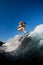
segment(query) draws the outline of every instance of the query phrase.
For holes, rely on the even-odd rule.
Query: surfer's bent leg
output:
[[[23,30],[25,34],[26,32],[25,28],[24,27]]]

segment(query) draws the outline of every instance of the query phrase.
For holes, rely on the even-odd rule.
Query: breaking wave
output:
[[[0,47],[0,52],[2,55],[2,56],[0,55],[1,58],[3,58],[1,57],[4,55],[3,60],[5,56],[5,60],[7,57],[8,60],[6,60],[6,64],[7,62],[8,61],[11,63],[17,63],[17,65],[20,64],[24,65],[22,64],[27,65],[27,63],[31,65],[32,63],[37,63],[38,61],[39,64],[43,62],[43,24],[41,24],[37,26],[36,27],[32,32],[29,32],[23,35],[17,35],[12,38],[9,40],[4,44]],[[3,54],[1,53],[3,52]],[[34,64],[34,65],[35,65],[36,64]],[[0,59],[0,60],[1,60],[1,59]]]
[[[16,49],[21,45],[23,40],[26,38],[30,38],[34,41],[35,39],[35,42],[39,40],[40,40],[39,43],[39,45],[42,45],[43,43],[43,24],[41,24],[39,25],[35,27],[37,28],[33,29],[35,30],[30,33],[29,32],[21,36],[19,35],[14,36],[14,37],[9,40],[4,44],[2,45],[7,48],[4,50],[10,52]],[[27,42],[27,41],[26,40],[26,42]],[[32,41],[31,40],[31,42],[32,42]],[[29,43],[29,42],[28,41],[28,43]],[[24,44],[25,44],[25,43],[24,42]],[[34,43],[33,42],[33,44],[34,44]]]

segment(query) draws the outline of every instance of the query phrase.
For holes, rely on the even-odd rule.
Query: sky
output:
[[[22,31],[18,32],[17,28],[18,30],[18,24],[21,19],[22,21],[26,22],[26,31],[30,31],[34,30],[35,27],[40,24],[43,24],[43,0],[0,0],[0,41],[6,42],[9,38],[14,37],[16,35],[21,34],[24,32]]]

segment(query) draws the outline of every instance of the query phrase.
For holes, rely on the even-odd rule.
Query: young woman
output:
[[[25,27],[26,23],[21,21],[20,23],[19,21],[18,31],[24,30],[23,31],[25,34],[26,32]]]

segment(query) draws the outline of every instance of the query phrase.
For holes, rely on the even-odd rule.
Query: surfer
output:
[[[26,32],[25,28],[26,22],[19,21],[21,22],[19,22],[18,31],[24,30],[23,31],[25,34]]]

